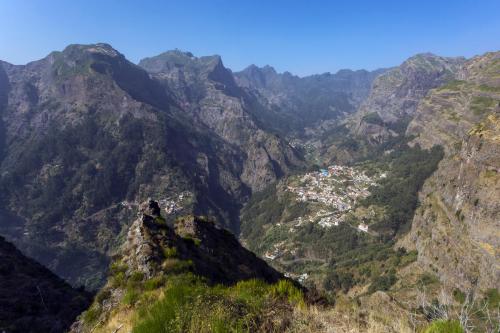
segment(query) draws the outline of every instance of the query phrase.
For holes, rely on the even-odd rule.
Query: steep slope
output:
[[[354,117],[353,130],[358,137],[373,143],[381,143],[396,135],[401,134],[401,127],[405,128],[408,122],[414,114],[418,104],[429,90],[437,87],[450,80],[454,79],[458,70],[465,60],[464,58],[446,58],[427,53],[411,57],[399,66],[388,71],[377,77],[373,84],[370,94]]]
[[[81,290],[76,290],[45,268],[31,259],[24,256],[11,244],[0,237],[0,331],[9,333],[22,332],[35,332],[39,333],[48,332],[66,332],[79,313],[87,308],[91,301],[89,294]]]
[[[435,174],[427,181],[421,194],[421,204],[414,218],[411,231],[404,243],[407,247],[417,249],[419,254],[419,263],[428,270],[436,272],[443,284],[459,288],[463,290],[497,288],[500,282],[499,258],[500,188],[499,176],[500,166],[500,53],[496,52],[473,58],[466,63],[459,73],[459,79],[432,91],[418,106],[415,117],[408,127],[407,135],[416,136],[413,143],[426,147],[441,145],[445,150],[445,157]]]
[[[218,59],[204,59],[200,70],[207,70],[194,79],[193,94],[205,96],[201,100],[189,98],[178,89],[167,87],[164,81],[153,77],[140,67],[131,63],[121,54],[105,43],[92,45],[71,45],[61,52],[54,52],[42,60],[19,66],[2,63],[0,69],[1,106],[0,139],[3,149],[0,171],[0,232],[25,252],[73,283],[95,287],[103,283],[110,256],[123,240],[130,220],[139,202],[150,196],[161,198],[162,207],[175,215],[186,211],[215,216],[219,222],[237,232],[239,207],[252,192],[301,165],[301,160],[290,146],[278,137],[259,127],[234,94],[238,87],[223,89],[220,84],[233,78]],[[185,67],[177,74],[188,77],[192,71]],[[19,198],[23,198],[24,205],[17,205]]]
[[[154,57],[141,60],[139,65],[147,70],[165,86],[168,90],[173,91],[182,108],[194,121],[207,127],[223,140],[239,148],[245,155],[241,180],[253,190],[260,190],[270,182],[289,172],[293,166],[300,166],[302,163],[297,154],[286,142],[272,132],[273,124],[264,120],[268,120],[260,105],[240,88],[236,84],[231,71],[225,68],[219,56],[195,57],[191,54],[176,50],[167,52]]]
[[[175,221],[173,227],[167,225],[157,202],[147,201],[141,205],[139,217],[131,226],[126,242],[113,263],[109,282],[97,295],[91,308],[85,312],[73,327],[73,332],[110,332],[118,330],[137,332],[206,332],[235,330],[240,331],[282,331],[289,325],[285,319],[292,313],[294,304],[303,303],[302,292],[288,280],[252,253],[242,247],[231,233],[218,227],[212,222],[193,216],[183,217]],[[273,308],[273,316],[266,313]]]
[[[354,112],[368,95],[372,82],[376,76],[384,72],[384,70],[378,70],[370,72],[363,70],[356,71],[342,70],[334,74],[326,73],[318,75],[313,75],[300,78],[287,72],[280,74],[276,72],[274,68],[267,66],[260,68],[253,64],[242,71],[235,73],[236,82],[252,94],[273,113],[282,118],[288,129],[293,136],[304,135],[304,130],[309,127],[315,127],[325,121],[338,120]]]

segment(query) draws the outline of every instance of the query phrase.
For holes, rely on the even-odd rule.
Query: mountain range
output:
[[[336,310],[321,310],[310,331],[325,331],[330,317],[354,316],[356,330],[371,332],[403,332],[411,327],[410,319],[398,314],[418,309],[417,292],[422,285],[434,296],[442,290],[457,297],[446,306],[459,308],[461,295],[472,295],[498,303],[500,203],[499,167],[500,52],[492,52],[469,59],[442,57],[427,53],[415,55],[396,67],[371,71],[349,70],[302,77],[252,65],[237,73],[225,67],[220,56],[199,57],[176,49],[133,63],[108,44],[73,45],[23,66],[0,61],[0,234],[22,251],[21,255],[11,244],[4,247],[21,260],[36,260],[75,287],[58,282],[69,299],[80,294],[79,313],[88,303],[88,294],[77,287],[82,286],[97,293],[91,306],[71,328],[82,333],[97,328],[112,332],[119,321],[130,330],[140,332],[134,317],[123,318],[128,311],[145,311],[138,293],[155,297],[167,290],[169,277],[192,274],[204,282],[193,282],[201,291],[218,284],[237,286],[240,280],[262,279],[273,288],[261,286],[263,306],[255,313],[255,304],[243,301],[245,310],[231,312],[229,316],[250,315],[254,323],[233,323],[251,330],[293,331],[300,324],[283,320],[294,310],[305,321],[313,307],[334,306]],[[273,301],[279,309],[280,325],[263,320]],[[203,322],[189,321],[189,331],[210,331]],[[234,307],[235,291],[227,289],[223,301]],[[248,249],[265,258],[267,264],[239,245],[232,232]],[[418,327],[433,318],[418,312]],[[9,314],[1,330],[17,325]],[[276,300],[273,296],[280,283],[287,290]],[[349,315],[341,311],[340,305],[357,308]],[[54,331],[68,328],[54,318]],[[472,320],[478,328],[488,326],[475,316]],[[293,293],[306,300],[286,301]],[[143,284],[158,279],[154,287]],[[39,331],[49,331],[42,323]]]

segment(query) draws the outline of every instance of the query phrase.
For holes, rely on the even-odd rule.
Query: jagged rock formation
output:
[[[276,282],[283,276],[260,259],[253,253],[242,247],[234,236],[228,231],[219,227],[212,221],[191,215],[179,218],[175,221],[173,228],[167,225],[161,215],[161,211],[157,202],[151,200],[141,204],[139,218],[132,224],[124,245],[122,262],[128,266],[128,274],[137,271],[142,272],[147,279],[157,275],[163,270],[162,265],[165,259],[165,249],[175,249],[177,259],[192,261],[194,271],[197,275],[205,277],[213,283],[222,283],[229,284],[253,278],[258,278],[271,283]]]
[[[212,56],[197,58],[191,54],[178,51],[170,51],[151,58],[147,58],[140,61],[139,65],[149,72],[168,89],[174,93],[183,110],[189,114],[193,121],[207,127],[227,143],[241,149],[240,153],[243,157],[243,169],[241,175],[241,180],[254,191],[263,189],[268,183],[273,181],[290,171],[290,167],[300,165],[301,161],[289,145],[273,133],[265,131],[274,125],[265,123],[267,116],[262,106],[257,103],[237,85],[230,70],[225,68],[219,56]]]
[[[421,194],[421,204],[414,218],[411,232],[402,244],[418,250],[420,263],[426,269],[436,272],[444,285],[457,287],[463,290],[497,288],[500,282],[499,252],[500,180],[500,78],[500,53],[496,52],[476,57],[466,62],[458,75],[459,79],[432,91],[418,106],[415,117],[408,127],[407,135],[417,136],[413,142],[427,148],[437,144],[445,147],[445,157],[434,175],[427,181]]]
[[[454,78],[465,58],[446,58],[427,53],[417,55],[406,60],[403,64],[380,75],[374,81],[368,98],[363,103],[353,119],[352,130],[358,137],[376,144],[385,141],[391,137],[401,134],[401,126],[405,127],[414,114],[421,99],[431,90]]]
[[[38,333],[49,332],[54,333],[67,331],[71,324],[80,313],[87,308],[91,301],[90,295],[82,290],[76,290],[44,267],[31,259],[24,256],[11,244],[0,237],[0,331],[7,333],[21,333],[34,332]]]

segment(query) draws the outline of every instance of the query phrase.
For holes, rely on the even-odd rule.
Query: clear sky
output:
[[[16,64],[23,64],[43,57],[54,50],[62,50],[67,44],[104,42],[109,43],[133,62],[175,48],[193,52],[196,56],[220,54],[226,66],[237,71],[253,63],[261,66],[269,63],[279,71],[287,70],[298,75],[336,71],[343,68],[360,69],[372,69],[397,65],[413,54],[427,52],[448,56],[464,55],[468,57],[488,51],[500,50],[500,0],[400,0],[396,1],[272,0],[180,0],[176,1],[84,0],[0,0],[0,59]]]

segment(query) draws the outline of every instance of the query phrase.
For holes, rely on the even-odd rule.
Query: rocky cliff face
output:
[[[500,66],[500,54],[496,52],[476,57],[466,62],[458,74],[459,79],[432,91],[418,106],[415,117],[408,127],[407,135],[417,136],[412,143],[427,147],[438,145],[445,147],[445,157],[434,175],[427,181],[421,194],[421,204],[413,220],[411,232],[402,243],[411,248],[417,248],[419,255],[419,261],[425,268],[438,274],[443,284],[450,286],[457,286],[463,290],[495,288],[499,283],[499,222],[500,208],[499,204],[500,192],[499,174],[500,158]]]
[[[22,332],[65,332],[80,313],[87,308],[91,301],[90,295],[82,290],[75,290],[65,282],[41,265],[23,255],[11,244],[0,237],[0,330],[7,333]]]
[[[401,132],[400,126],[405,126],[414,114],[420,100],[431,90],[454,78],[465,58],[447,58],[436,56],[432,54],[420,54],[406,60],[403,64],[380,75],[374,80],[370,94],[361,106],[354,118],[352,126],[354,132],[358,137],[369,140],[373,143],[380,143]]]
[[[192,264],[194,273],[205,277],[213,283],[235,284],[237,281],[258,278],[271,283],[279,280],[284,276],[273,269],[251,252],[242,247],[234,236],[228,231],[219,227],[215,223],[204,218],[190,215],[178,218],[174,223],[173,228],[167,225],[161,214],[161,209],[157,202],[151,200],[141,204],[139,218],[133,222],[127,236],[127,240],[123,246],[121,262],[128,267],[127,275],[137,271],[142,272],[147,279],[159,275],[165,267],[166,251],[176,251],[174,257],[179,260],[189,260]]]
[[[263,189],[267,184],[289,172],[291,167],[302,165],[300,158],[288,143],[268,130],[274,126],[264,122],[268,116],[260,104],[237,85],[230,70],[225,68],[219,56],[195,57],[191,54],[178,51],[170,51],[155,57],[144,59],[138,64],[149,72],[163,84],[165,88],[173,92],[183,111],[189,114],[193,121],[207,127],[223,140],[239,149],[244,157],[241,180],[254,191]]]
[[[129,62],[122,54],[105,44],[90,45],[71,45],[61,52],[54,52],[42,60],[19,66],[2,63],[0,67],[0,158],[0,232],[14,242],[18,247],[73,283],[96,286],[103,282],[109,257],[124,239],[129,222],[139,202],[150,196],[161,198],[162,208],[172,213],[192,212],[216,216],[219,222],[237,232],[239,207],[250,194],[302,164],[301,156],[283,140],[260,125],[244,95],[218,57],[205,57],[198,59],[174,52],[186,65],[170,59],[143,61],[142,65],[150,69],[151,73]],[[21,196],[26,204],[21,206],[16,203]],[[157,61],[164,67],[154,67]]]

